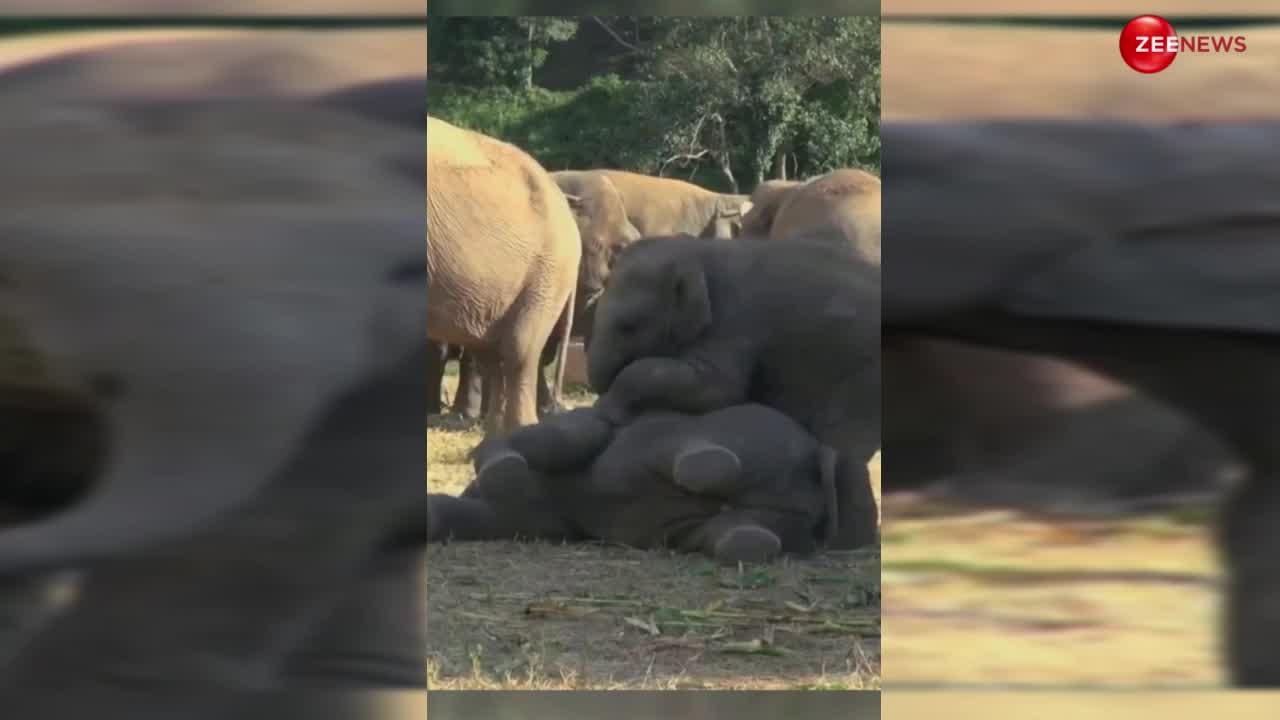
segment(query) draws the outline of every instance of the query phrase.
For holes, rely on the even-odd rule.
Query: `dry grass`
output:
[[[1045,518],[1012,513],[941,508],[890,495],[886,505],[885,561],[887,650],[894,660],[889,682],[895,686],[918,684],[1038,685],[1125,687],[1150,686],[1216,686],[1224,682],[1217,650],[1220,571],[1210,546],[1207,511],[1119,520]]]
[[[722,569],[700,556],[598,545],[496,542],[434,546],[429,550],[428,669],[430,687],[441,689],[649,689],[704,688],[727,689],[878,689],[880,665],[879,552],[832,553],[807,560],[786,559],[766,566]],[[466,455],[481,437],[474,424],[451,418],[433,418],[428,431],[428,485],[432,492],[459,492],[473,477]],[[573,405],[592,401],[581,391],[573,397]]]

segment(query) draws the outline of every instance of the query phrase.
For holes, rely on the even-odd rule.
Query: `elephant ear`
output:
[[[670,271],[667,275],[670,303],[667,319],[668,323],[668,339],[673,349],[681,349],[693,344],[707,329],[712,324],[712,310],[705,270],[696,256],[689,254],[676,258]]]
[[[823,545],[828,546],[834,541],[840,529],[840,522],[841,512],[839,500],[840,494],[837,487],[837,469],[839,457],[835,450],[828,446],[823,445],[818,448],[818,463],[826,513],[826,523],[824,531]]]

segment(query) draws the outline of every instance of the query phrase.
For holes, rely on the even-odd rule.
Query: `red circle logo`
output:
[[[1138,72],[1150,74],[1160,72],[1172,64],[1178,53],[1178,37],[1172,25],[1162,17],[1151,15],[1143,15],[1130,20],[1122,30],[1119,40],[1120,53],[1125,63]]]

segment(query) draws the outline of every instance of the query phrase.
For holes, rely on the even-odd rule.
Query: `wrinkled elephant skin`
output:
[[[742,218],[750,209],[750,199],[744,195],[715,193],[688,182],[672,178],[658,177],[617,170],[594,170],[599,174],[609,179],[620,195],[630,221],[643,237],[649,237],[688,234],[702,237],[731,238],[740,234]]]
[[[881,261],[881,182],[879,178],[863,170],[846,168],[832,171],[801,183],[793,181],[767,181],[756,188],[751,197],[752,207],[743,220],[744,233],[766,235],[774,241],[807,234],[827,232],[842,235],[864,260],[878,267]]]
[[[427,255],[429,279],[427,335],[434,340],[486,352],[480,360],[484,381],[495,389],[487,420],[490,434],[537,422],[536,392],[541,352],[558,324],[569,327],[581,253],[581,239],[567,200],[543,168],[526,153],[513,146],[430,117],[428,121]],[[561,345],[567,351],[568,338]]]
[[[596,310],[593,343],[588,355],[589,380],[602,397],[598,405],[606,416],[620,423],[633,413],[660,408],[699,414],[745,402],[763,403],[787,414],[840,454],[840,532],[832,547],[849,548],[873,544],[877,535],[877,511],[866,465],[880,445],[880,370],[879,271],[858,259],[843,239],[823,236],[780,243],[745,237],[732,243],[698,238],[647,238],[630,246],[620,257]]]
[[[701,552],[726,563],[767,561],[781,552],[811,554],[828,531],[834,468],[823,464],[824,453],[812,436],[788,417],[761,405],[740,405],[700,416],[658,412],[639,416],[616,431],[592,408],[577,409],[515,432],[502,441],[481,446],[476,455],[477,478],[460,497],[431,495],[429,537],[433,540],[484,540],[522,538],[561,540],[597,539],[639,548],[671,547],[690,552]]]

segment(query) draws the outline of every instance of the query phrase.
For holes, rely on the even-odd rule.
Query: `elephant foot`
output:
[[[487,493],[491,491],[500,492],[511,489],[527,488],[532,481],[527,461],[522,455],[512,450],[503,450],[486,459],[478,469],[475,483]]]
[[[716,541],[713,552],[715,558],[720,564],[755,563],[764,563],[776,558],[781,551],[781,540],[773,532],[758,526],[742,526],[731,529]]]
[[[718,489],[726,489],[734,486],[741,471],[741,463],[737,455],[725,447],[706,443],[698,443],[677,455],[674,462],[673,477],[676,484],[695,492],[714,492]]]

